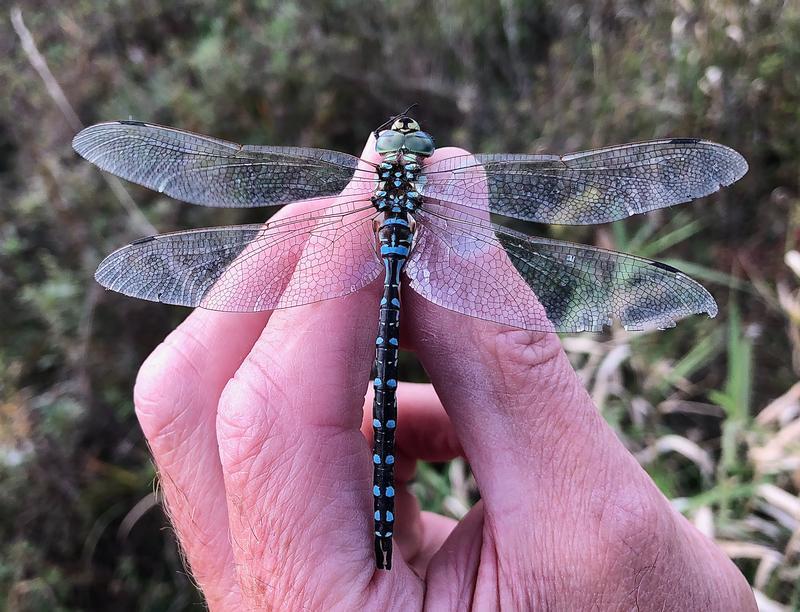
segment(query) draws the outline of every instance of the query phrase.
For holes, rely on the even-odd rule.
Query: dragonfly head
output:
[[[391,127],[391,130],[406,134],[420,131],[420,127],[417,121],[410,117],[402,115],[395,119]]]
[[[383,155],[398,152],[411,153],[425,157],[431,156],[435,150],[435,146],[432,137],[421,130],[418,122],[412,118],[405,115],[401,115],[395,118],[390,129],[382,131],[376,135],[376,151]]]

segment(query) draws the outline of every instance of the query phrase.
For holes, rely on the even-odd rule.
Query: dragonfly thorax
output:
[[[378,180],[371,201],[378,211],[395,213],[416,211],[422,204],[422,198],[421,189],[424,178],[420,176],[422,169],[418,155],[396,153],[392,155],[386,155],[381,163],[377,166],[376,171]]]

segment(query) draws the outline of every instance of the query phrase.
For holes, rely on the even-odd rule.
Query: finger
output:
[[[441,308],[411,290],[405,292],[406,326],[419,357],[449,414],[479,486],[487,516],[503,517],[497,528],[516,548],[535,550],[519,536],[532,537],[531,525],[547,530],[554,525],[597,524],[598,518],[587,509],[596,508],[598,491],[610,498],[619,493],[630,502],[632,489],[652,498],[659,494],[595,409],[563,352],[556,335],[510,328]],[[507,259],[499,243],[494,250],[477,245],[472,252],[457,244],[467,258],[462,263],[444,239],[440,247],[428,240],[423,258],[434,266],[445,257],[451,266],[445,271],[430,270],[428,282],[438,281],[447,290],[445,303],[468,311],[484,298],[499,302],[497,308],[515,320],[545,321],[541,305]],[[458,150],[439,150],[442,157],[466,153]],[[489,280],[490,286],[479,286],[477,279]],[[570,511],[553,514],[553,508],[566,508]],[[432,292],[432,300],[443,293]]]
[[[416,460],[435,462],[448,461],[464,454],[449,418],[433,386],[428,383],[401,382],[398,387],[397,397],[398,405],[398,427],[396,433],[396,442],[398,461],[395,476],[398,481],[409,481],[414,473],[407,474],[402,463],[403,458],[408,460],[406,464],[412,466]],[[364,414],[360,430],[370,442],[373,434],[373,426],[371,413],[374,390],[370,384],[364,402]]]
[[[497,607],[496,602],[485,601],[486,593],[475,589],[479,569],[482,565],[488,573],[496,566],[497,559],[491,547],[484,546],[483,538],[484,524],[484,501],[478,501],[450,532],[448,536],[434,552],[427,565],[426,580],[428,585],[426,603],[431,610],[440,610],[493,609]],[[498,584],[497,576],[484,576],[488,584]]]
[[[555,490],[563,490],[563,469],[577,459],[588,464],[606,455],[605,448],[620,445],[594,408],[571,367],[555,335],[511,329],[451,312],[430,303],[409,291],[406,302],[411,314],[407,318],[417,334],[418,356],[448,412],[487,506],[487,511],[519,511],[521,499],[527,501],[527,491],[557,486]]]
[[[212,607],[216,604],[223,609],[237,609],[241,602],[233,570],[233,558],[228,538],[228,522],[222,474],[217,451],[215,428],[217,402],[224,386],[239,366],[260,333],[267,318],[266,313],[236,316],[197,309],[148,358],[139,372],[134,393],[137,415],[157,465],[167,509],[195,579]]]
[[[413,557],[409,557],[409,562],[418,574],[427,577],[428,568],[432,560],[439,552],[459,524],[456,519],[441,515],[433,512],[423,511],[420,516],[421,520],[421,529],[420,546]],[[447,608],[451,609],[467,609],[465,608]]]
[[[216,428],[217,405],[224,386],[237,370],[262,331],[270,313],[233,314],[197,309],[157,348],[140,369],[134,393],[137,416],[153,453],[160,477],[168,512],[195,578],[211,605],[217,602],[225,609],[239,608],[240,597],[233,570],[233,557],[230,545],[224,485],[217,447]],[[321,204],[316,201],[287,207],[274,216],[274,220],[305,212]],[[293,265],[287,254],[285,265]]]
[[[224,471],[232,540],[246,605],[259,608],[298,607],[325,608],[335,604],[342,609],[361,607],[367,589],[385,590],[398,581],[416,580],[407,567],[398,562],[394,572],[371,585],[375,569],[372,539],[371,454],[360,430],[364,392],[373,358],[380,282],[342,298],[274,312],[256,345],[222,395],[217,426],[220,456]],[[412,587],[421,599],[421,584]],[[373,155],[369,143],[364,155]],[[343,236],[344,241],[361,236]]]

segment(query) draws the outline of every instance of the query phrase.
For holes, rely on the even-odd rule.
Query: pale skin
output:
[[[406,288],[403,293],[402,334],[404,347],[415,351],[433,385],[400,384],[398,392],[397,501],[394,566],[390,572],[375,570],[372,530],[371,396],[364,397],[373,360],[380,280],[353,294],[306,306],[247,315],[196,310],[147,358],[134,389],[137,414],[156,461],[167,507],[190,569],[212,610],[620,610],[733,611],[757,610],[751,590],[733,563],[674,509],[604,421],[572,369],[556,335],[518,330],[460,315],[433,305]],[[422,511],[404,484],[413,478],[416,460],[445,461],[459,456],[468,459],[483,499],[460,521]],[[455,149],[440,149],[434,160],[466,152]],[[369,142],[362,157],[377,160]]]

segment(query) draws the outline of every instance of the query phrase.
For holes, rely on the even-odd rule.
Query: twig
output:
[[[10,11],[11,22],[20,40],[22,47],[32,66],[43,81],[48,93],[74,130],[79,130],[83,127],[80,120],[66,98],[63,91],[57,83],[44,58],[38,50],[31,34],[24,23],[20,8],[15,6]]]
[[[44,83],[46,91],[59,109],[71,128],[76,131],[82,129],[83,125],[54,76],[50,70],[45,59],[38,49],[31,33],[24,22],[20,8],[15,5],[10,12],[11,22],[31,65]],[[103,173],[104,178],[119,202],[141,233],[149,235],[157,233],[155,227],[150,223],[119,180],[107,174]]]

